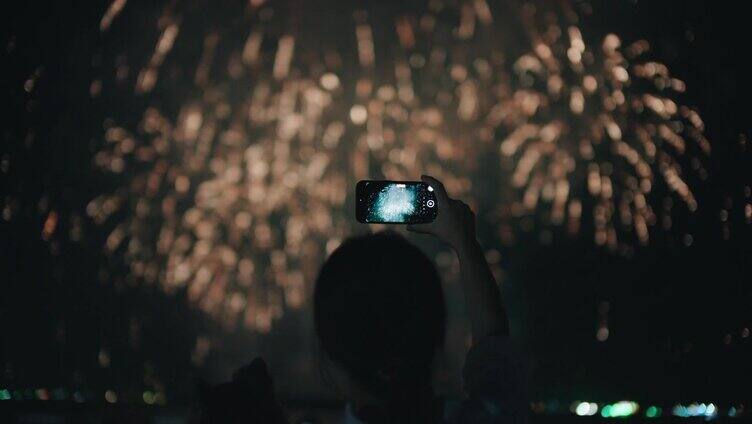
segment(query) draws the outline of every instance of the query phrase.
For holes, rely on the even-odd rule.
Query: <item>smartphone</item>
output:
[[[364,223],[409,224],[429,223],[435,220],[437,213],[437,200],[432,188],[428,184],[418,181],[388,181],[362,180],[356,184],[356,217],[359,222]]]

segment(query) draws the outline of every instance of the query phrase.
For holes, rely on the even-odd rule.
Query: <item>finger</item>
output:
[[[471,207],[466,203],[462,201],[459,201],[459,203],[462,207],[465,212],[470,214],[474,214],[474,213]]]
[[[433,188],[437,198],[441,204],[445,204],[445,205],[449,203],[449,197],[446,192],[444,185],[438,180],[430,176],[426,175],[422,175],[421,180],[428,185]]]

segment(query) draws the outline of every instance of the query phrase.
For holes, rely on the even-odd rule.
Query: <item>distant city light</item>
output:
[[[611,417],[611,412],[612,406],[610,405],[605,405],[601,410],[601,415],[602,417],[607,418]]]
[[[600,327],[597,331],[596,335],[596,339],[601,342],[603,342],[607,340],[609,336],[609,329],[606,327]]]
[[[602,418],[623,418],[633,416],[640,410],[639,404],[633,401],[621,401],[610,404],[603,404],[601,408],[596,402],[581,401],[577,400],[570,404],[569,411],[580,417],[586,417],[596,415],[599,410]],[[701,417],[707,421],[716,418],[721,410],[715,403],[693,403],[688,405],[676,404],[671,410],[671,415],[682,418]],[[530,403],[531,410],[537,414],[556,415],[562,412],[558,409],[559,401],[554,398],[546,402],[540,401]],[[644,418],[659,418],[663,416],[663,407],[651,405],[645,409]],[[735,417],[739,415],[739,410],[732,405],[727,412],[728,417]]]
[[[630,416],[634,414],[639,410],[639,406],[636,402],[626,401],[619,401],[612,405],[608,405],[603,408],[601,416],[608,418],[626,417]]]
[[[711,419],[716,417],[719,409],[712,403],[707,404],[703,403],[693,403],[687,406],[679,404],[675,405],[672,410],[672,415],[679,417],[698,417],[703,416],[707,419]],[[729,409],[729,414],[732,412]]]
[[[155,402],[155,396],[153,392],[149,391],[145,391],[142,396],[144,402],[149,405],[153,405]]]
[[[576,415],[581,416],[590,416],[595,415],[598,411],[598,404],[591,402],[580,402],[576,407],[575,411]]]
[[[675,405],[672,410],[672,414],[673,416],[682,417],[687,417],[690,415],[689,414],[686,407],[682,405]]]
[[[652,406],[651,406],[646,409],[645,416],[648,418],[653,418],[658,417],[662,415],[662,410],[660,407]]]
[[[711,404],[708,404],[706,409],[705,414],[707,417],[711,417],[716,415],[717,414],[717,410],[714,404],[713,403],[709,403]]]

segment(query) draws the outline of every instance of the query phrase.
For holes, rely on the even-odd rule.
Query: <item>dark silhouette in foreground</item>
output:
[[[323,367],[330,383],[347,403],[346,421],[374,423],[448,423],[525,422],[528,410],[523,388],[523,373],[509,341],[509,327],[500,292],[476,237],[475,215],[466,204],[448,196],[442,183],[431,177],[423,176],[423,180],[436,192],[438,216],[431,224],[409,225],[407,230],[433,235],[450,246],[459,258],[461,283],[465,298],[474,343],[467,355],[463,371],[464,399],[448,402],[435,397],[432,385],[434,356],[444,345],[446,313],[440,278],[431,260],[417,248],[396,232],[384,232],[351,238],[337,248],[323,266],[317,279],[314,295],[314,325],[324,356]]]
[[[236,371],[231,382],[223,383],[213,387],[205,384],[200,384],[199,389],[203,407],[202,412],[201,424],[281,424],[287,422],[281,406],[275,397],[273,382],[269,375],[265,361],[261,358],[256,358],[249,364]]]
[[[433,235],[449,245],[457,255],[460,263],[460,277],[474,344],[467,354],[463,370],[463,399],[448,401],[436,397],[432,385],[435,355],[443,348],[446,328],[446,311],[441,281],[434,265],[428,257],[398,233],[389,231],[350,238],[341,244],[330,256],[320,270],[314,290],[314,323],[322,353],[322,371],[328,383],[347,404],[344,423],[524,423],[528,410],[523,388],[523,372],[509,340],[509,326],[498,286],[489,268],[475,233],[475,215],[465,203],[449,198],[441,182],[424,175],[423,180],[436,192],[438,217],[433,223],[408,226],[407,230]],[[205,422],[283,422],[284,417],[274,396],[271,381],[261,360],[257,358],[252,364],[238,372],[232,382],[213,388],[205,398],[206,407]]]
[[[436,422],[441,416],[441,407],[434,402],[431,384],[433,357],[444,344],[446,314],[444,298],[438,273],[428,258],[417,248],[397,233],[383,232],[352,238],[345,241],[329,258],[321,270],[317,280],[314,296],[314,317],[316,332],[325,356],[325,370],[337,374],[347,373],[347,378],[334,378],[333,384],[346,400],[358,408],[356,413],[359,417],[382,422]]]

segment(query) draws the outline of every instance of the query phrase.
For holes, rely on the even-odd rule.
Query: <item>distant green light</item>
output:
[[[149,391],[145,391],[143,394],[143,399],[146,404],[153,405],[155,402],[155,395],[153,392]]]
[[[11,393],[7,389],[3,389],[1,390],[0,391],[0,400],[10,400],[11,398]]]
[[[639,409],[639,405],[637,403],[628,401],[621,401],[612,405],[610,412],[610,417],[627,417],[633,415]]]
[[[605,418],[607,418],[611,417],[611,412],[612,406],[610,405],[606,405],[602,408],[601,412],[601,416]]]
[[[730,417],[735,417],[737,412],[735,406],[734,408],[733,406],[729,408],[728,415]]]
[[[645,416],[649,418],[654,418],[662,415],[662,409],[658,407],[654,406],[651,406],[646,409]]]

